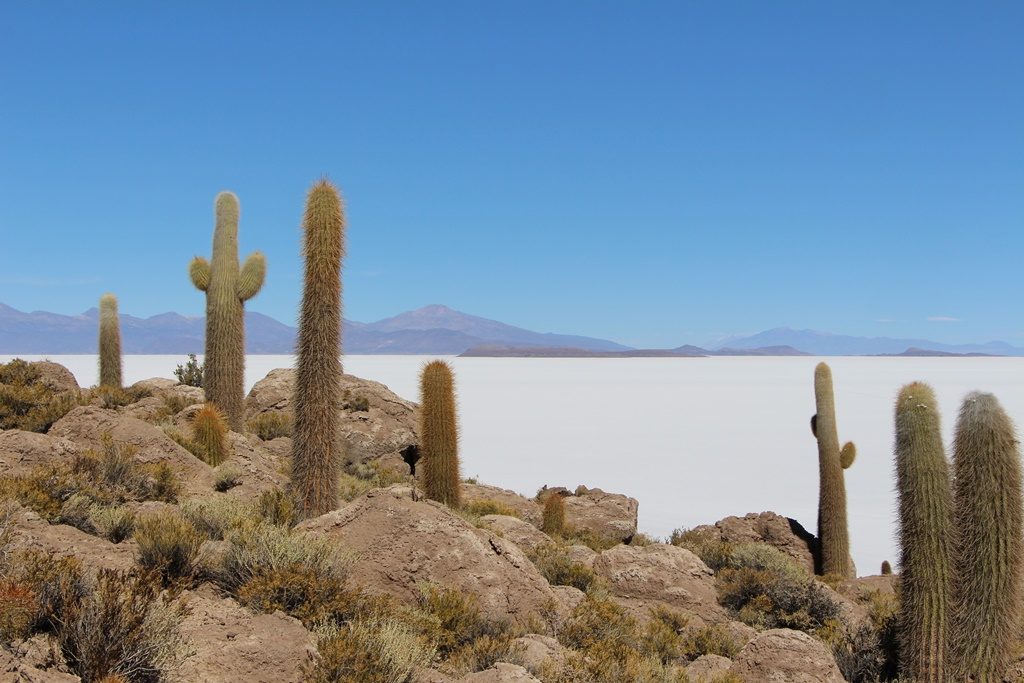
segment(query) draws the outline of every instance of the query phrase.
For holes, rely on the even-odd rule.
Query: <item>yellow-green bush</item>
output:
[[[574,587],[585,592],[596,582],[597,576],[591,568],[583,564],[572,561],[565,547],[559,545],[551,544],[538,547],[527,555],[550,585],[561,585]]]
[[[707,529],[675,529],[669,539],[670,544],[684,548],[694,553],[713,571],[717,571],[729,565],[734,545],[729,542],[721,540],[717,533]]]
[[[719,602],[734,611],[740,620],[752,626],[764,628],[790,628],[813,633],[839,616],[839,606],[823,587],[808,576],[787,575],[774,570],[743,567],[738,569],[727,568],[720,571],[716,581]]]
[[[298,510],[292,495],[278,488],[273,488],[263,492],[257,502],[256,508],[258,517],[269,523],[277,526],[292,527],[298,522]]]
[[[319,657],[306,673],[306,680],[310,683],[336,683],[340,681],[357,681],[361,683],[407,683],[416,668],[428,666],[435,658],[435,651],[427,641],[402,622],[390,619],[370,619],[356,621],[332,630],[320,638],[318,645]]]
[[[255,610],[270,613],[280,610],[300,620],[309,627],[326,622],[341,623],[351,620],[369,607],[361,595],[347,588],[344,579],[334,574],[315,570],[299,563],[287,567],[272,569],[256,574],[238,588],[238,600]]]
[[[254,434],[261,440],[266,441],[281,437],[289,437],[292,433],[292,418],[289,413],[262,413],[250,419],[247,423],[247,429]]]
[[[12,579],[0,579],[0,639],[8,641],[28,638],[31,633],[37,616],[37,602],[35,593],[29,585]]]
[[[214,498],[194,499],[184,501],[180,506],[181,513],[193,526],[212,540],[222,540],[226,531],[230,529],[240,527],[252,521],[254,514],[252,505],[238,498],[226,497],[212,497]]]
[[[134,538],[138,545],[139,563],[143,568],[159,573],[166,583],[191,577],[194,573],[200,548],[205,539],[192,523],[176,512],[156,512],[143,517],[136,522]]]
[[[519,512],[507,505],[492,499],[475,499],[467,502],[462,505],[461,509],[468,514],[478,517],[482,517],[488,515],[502,515],[520,518]]]
[[[214,469],[214,490],[223,493],[243,483],[241,479],[242,474],[240,469],[231,464],[224,464]]]
[[[175,474],[166,463],[144,464],[134,460],[135,447],[118,445],[106,436],[101,453],[91,451],[73,456],[70,461],[56,465],[40,466],[27,475],[0,477],[0,500],[14,500],[52,522],[61,521],[66,512],[67,521],[85,523],[75,517],[73,506],[65,510],[65,503],[77,496],[78,518],[87,513],[90,504],[105,506],[118,505],[126,502],[154,500],[172,503],[176,500],[180,485]]]
[[[217,580],[228,589],[235,590],[256,577],[299,565],[318,576],[333,576],[344,579],[349,559],[339,553],[338,549],[326,540],[296,533],[287,528],[260,522],[256,522],[224,530],[224,538],[229,543],[217,571]]]
[[[89,512],[89,521],[97,534],[116,544],[121,542],[131,536],[135,525],[135,513],[127,507],[121,506],[107,506],[91,505]]]
[[[56,633],[69,667],[85,681],[99,681],[108,676],[118,676],[128,681],[161,681],[189,654],[187,644],[178,629],[184,608],[170,602],[169,598],[161,597],[159,582],[146,573],[101,570],[89,592],[74,603],[68,603],[58,622]]]
[[[565,515],[565,505],[562,496],[556,491],[551,491],[544,498],[541,530],[545,533],[554,536],[560,536],[566,531]]]
[[[6,554],[0,567],[0,578],[22,587],[32,594],[34,599],[28,630],[32,632],[56,628],[69,606],[80,600],[86,592],[85,576],[79,560],[69,557],[54,557],[50,554],[35,550],[17,550]]]
[[[15,359],[6,364],[0,364],[0,429],[18,429],[37,432],[46,432],[50,426],[79,404],[78,392],[56,392],[41,381],[41,374],[38,368],[21,359]]]

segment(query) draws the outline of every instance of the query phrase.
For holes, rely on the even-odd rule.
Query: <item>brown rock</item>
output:
[[[475,528],[445,506],[433,501],[412,501],[410,486],[394,485],[384,489],[374,489],[341,509],[307,521],[297,527],[300,531],[329,538],[357,556],[349,572],[351,583],[371,592],[388,593],[407,603],[415,603],[420,593],[417,584],[426,582],[455,589],[475,596],[482,614],[491,620],[508,619],[522,622],[558,603],[551,588],[519,548],[490,532]]]
[[[70,439],[81,446],[99,450],[102,446],[102,436],[108,432],[116,443],[133,445],[137,448],[136,459],[144,463],[165,462],[178,473],[186,493],[204,494],[211,489],[213,482],[212,469],[175,442],[160,429],[144,421],[95,406],[82,406],[74,409],[51,427],[48,434],[55,437]]]
[[[54,465],[68,461],[84,450],[71,440],[50,435],[12,429],[10,430],[0,430],[0,471],[7,475],[23,475],[40,466]]]
[[[769,511],[760,513],[749,513],[742,517],[730,516],[713,524],[695,527],[693,531],[703,531],[709,533],[723,541],[734,543],[759,542],[773,546],[794,560],[813,574],[815,566],[814,559],[815,537],[796,521]]]
[[[132,568],[136,562],[136,544],[132,541],[126,541],[119,544],[113,544],[101,538],[93,536],[67,525],[52,525],[30,510],[18,507],[11,520],[14,537],[11,548],[18,549],[37,550],[54,557],[62,557],[73,556],[81,560],[84,567],[91,570],[107,569],[126,570]]]
[[[844,679],[839,670],[832,655],[822,642],[803,632],[786,629],[774,629],[760,633],[743,648],[733,662],[730,671],[745,681],[762,681],[766,683],[844,683]]]
[[[549,661],[556,666],[561,664],[566,660],[565,648],[553,637],[536,634],[528,634],[513,641],[513,647],[517,654],[517,658],[521,665],[533,674],[537,674],[542,666]]]
[[[585,545],[576,544],[571,546],[567,549],[569,559],[573,562],[592,568],[598,555],[597,551]]]
[[[713,683],[715,679],[720,677],[729,671],[732,664],[732,660],[718,655],[711,654],[707,654],[699,657],[691,662],[686,668],[686,673],[688,678],[691,683]]]
[[[343,402],[340,414],[339,437],[345,464],[363,462],[385,455],[399,452],[408,445],[417,443],[415,405],[399,397],[382,384],[346,374],[340,380]],[[291,401],[294,391],[295,373],[293,369],[280,368],[271,371],[266,377],[255,384],[246,399],[246,419],[268,412],[292,413]],[[366,402],[367,410],[357,410],[362,399]]]
[[[52,636],[38,634],[26,640],[6,643],[0,647],[0,681],[16,681],[26,683],[69,683],[81,681],[78,676],[72,674],[67,666],[58,644]]]
[[[72,372],[60,364],[45,360],[30,363],[31,366],[40,372],[39,382],[56,392],[60,392],[71,391],[76,392],[80,391],[80,387]]]
[[[458,683],[542,683],[521,666],[500,662],[486,670],[470,674],[460,679]]]
[[[612,595],[639,617],[646,618],[650,608],[660,604],[697,618],[702,622],[721,623],[729,621],[728,613],[718,604],[713,572],[693,553],[680,547],[663,544],[653,544],[643,547],[620,545],[600,553],[592,564],[595,572],[607,580]]]
[[[480,521],[483,527],[514,543],[524,551],[529,552],[540,546],[552,543],[552,539],[531,524],[519,518],[505,515],[484,515]]]
[[[180,397],[190,404],[205,402],[205,394],[202,388],[183,384],[167,378],[151,378],[138,381],[130,389],[148,391],[153,397],[162,399],[166,396]]]
[[[151,396],[119,409],[121,414],[148,422],[153,423],[159,415],[163,414],[166,409],[166,405],[162,398]]]
[[[565,614],[569,613],[585,600],[586,596],[584,592],[572,586],[552,586],[551,588],[555,595],[561,608],[560,611]]]
[[[541,507],[537,502],[510,490],[484,484],[475,484],[466,482],[462,487],[462,498],[465,505],[480,501],[493,501],[514,510],[520,518],[538,527],[540,526],[542,519]]]
[[[245,681],[251,683],[297,683],[303,680],[301,668],[315,653],[315,640],[299,621],[280,612],[272,614],[255,614],[243,608],[232,599],[220,597],[208,584],[193,592],[185,593],[182,598],[190,612],[181,623],[181,631],[191,642],[196,653],[184,662],[179,672],[181,680],[213,683]]]
[[[230,431],[231,447],[231,454],[221,465],[235,468],[239,473],[240,484],[227,492],[230,496],[254,500],[267,490],[275,488],[284,488],[290,479],[285,473],[289,461],[283,460],[279,454],[265,447],[263,442],[254,437],[250,438]]]
[[[628,542],[637,531],[638,500],[623,495],[605,492],[597,488],[581,491],[581,495],[572,495],[564,498],[567,524],[573,528],[588,530],[601,537]]]

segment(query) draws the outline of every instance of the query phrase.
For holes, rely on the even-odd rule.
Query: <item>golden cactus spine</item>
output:
[[[972,680],[979,683],[1000,682],[1020,633],[1021,623],[1022,502],[1020,454],[1014,426],[993,394],[977,393],[968,394],[963,402],[955,432],[953,455],[955,550],[953,554],[953,588],[954,604],[951,645],[953,680]]]
[[[122,388],[122,364],[121,341],[117,297],[111,293],[106,293],[100,298],[99,329],[99,386]]]
[[[228,456],[228,427],[225,417],[213,403],[206,403],[193,419],[193,442],[198,446],[198,450],[205,455],[204,461],[212,467],[220,465]]]
[[[831,369],[824,363],[819,363],[815,370],[815,388],[816,414],[812,419],[812,430],[817,439],[819,456],[819,473],[820,479],[819,496],[818,533],[820,568],[822,574],[832,574],[848,578],[855,577],[855,569],[850,555],[845,484],[843,469],[853,463],[855,453],[852,442],[840,449],[837,432]]]
[[[236,196],[229,192],[220,192],[215,201],[215,224],[212,253],[212,264],[202,257],[195,257],[189,266],[190,278],[197,289],[206,293],[206,332],[203,387],[207,398],[223,411],[232,429],[241,432],[244,416],[244,372],[245,354],[244,331],[244,302],[256,295],[263,285],[266,269],[265,257],[259,252],[252,253],[239,267],[238,245],[239,202]]]
[[[895,463],[899,501],[899,528],[901,580],[900,585],[901,604],[899,623],[901,677],[922,683],[941,683],[950,679],[948,651],[952,552],[952,495],[949,470],[941,437],[939,412],[934,392],[927,384],[914,383],[904,386],[898,396],[895,408]],[[887,561],[881,570],[886,574]]]
[[[461,500],[461,483],[459,474],[458,435],[453,370],[447,362],[438,360],[426,364],[421,372],[420,393],[421,398],[420,413],[420,432],[424,490],[428,498],[441,502],[451,507],[459,507]]]
[[[554,536],[562,535],[565,531],[565,504],[563,498],[558,491],[551,491],[544,498],[544,504],[542,512],[542,523],[541,530],[545,533]]]
[[[318,516],[336,508],[340,456],[337,437],[340,402],[340,377],[342,373],[340,339],[342,312],[341,262],[344,255],[344,208],[338,190],[325,179],[314,185],[308,194],[303,224],[304,236],[305,278],[300,314],[292,442],[293,466],[293,485],[303,517]]]

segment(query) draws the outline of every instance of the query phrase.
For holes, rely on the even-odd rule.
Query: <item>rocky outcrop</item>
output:
[[[33,368],[40,373],[38,382],[55,392],[80,392],[80,386],[71,371],[62,365],[46,360],[28,363]]]
[[[552,539],[533,525],[519,518],[505,515],[485,515],[479,520],[482,526],[518,546],[524,551],[529,552],[540,546],[552,543]]]
[[[74,683],[82,680],[77,676],[72,674],[67,666],[58,644],[51,636],[37,635],[28,639],[0,645],[0,681],[9,681],[21,683]]]
[[[519,517],[539,528],[542,520],[542,512],[541,507],[537,502],[510,490],[484,484],[465,482],[462,487],[462,500],[465,505],[469,505],[475,502],[494,502],[514,510]]]
[[[0,470],[6,475],[24,475],[38,467],[67,462],[84,450],[71,440],[50,435],[12,429],[10,430],[0,430]]]
[[[132,541],[126,541],[119,544],[114,544],[70,526],[58,524],[52,525],[27,508],[17,508],[11,519],[11,527],[14,533],[14,538],[11,545],[12,549],[36,550],[52,557],[62,557],[73,556],[80,560],[85,568],[95,571],[102,569],[128,570],[136,564],[136,544]]]
[[[458,680],[459,683],[542,683],[533,676],[522,666],[501,662],[499,662],[487,670],[470,674]]]
[[[722,656],[713,654],[707,654],[699,657],[690,663],[685,670],[688,678],[691,683],[714,683],[715,680],[727,673],[732,665],[732,660]]]
[[[730,621],[727,612],[718,604],[713,572],[693,553],[680,547],[662,544],[654,544],[646,546],[634,546],[620,545],[599,554],[593,562],[593,570],[606,580],[613,596],[639,617],[646,618],[651,607],[663,605],[696,618],[695,623],[720,623]]]
[[[346,374],[340,380],[342,399],[340,414],[339,437],[345,462],[349,464],[369,461],[383,456],[396,454],[409,445],[419,443],[416,434],[416,405],[399,397],[382,384]],[[271,371],[266,377],[255,384],[246,399],[246,418],[250,419],[262,413],[275,412],[292,413],[292,400],[295,382],[295,370],[280,368]]]
[[[152,397],[158,398],[171,397],[179,398],[187,404],[203,403],[205,399],[205,394],[202,388],[183,384],[167,378],[150,378],[139,381],[132,385],[131,389],[150,393]]]
[[[165,462],[176,471],[181,479],[186,494],[204,494],[211,489],[213,482],[212,469],[179,445],[160,429],[144,421],[109,410],[94,406],[81,406],[74,409],[51,427],[48,433],[51,437],[66,438],[82,446],[99,450],[102,446],[103,435],[109,433],[116,443],[132,445],[137,449],[135,459],[144,463]]]
[[[786,629],[774,629],[760,633],[743,648],[733,661],[730,671],[744,681],[762,681],[766,683],[844,683],[844,679],[840,672],[832,655],[822,642],[803,632]]]
[[[278,612],[271,614],[254,614],[230,599],[220,597],[212,587],[205,585],[193,592],[185,593],[182,598],[189,612],[181,624],[181,631],[190,641],[195,653],[185,661],[178,673],[181,680],[220,683],[243,681],[254,683],[297,683],[304,680],[300,669],[315,653],[315,638],[295,619]]]
[[[565,648],[553,637],[536,634],[528,634],[513,641],[512,647],[517,656],[517,661],[531,673],[536,675],[547,662],[551,666],[557,667],[565,661]]]
[[[769,511],[760,513],[749,513],[742,517],[727,517],[711,525],[704,525],[693,528],[692,532],[702,532],[720,540],[732,543],[760,542],[773,546],[804,567],[813,574],[815,569],[814,550],[816,546],[816,538],[796,521]]]
[[[231,442],[231,453],[221,466],[234,468],[239,474],[239,485],[227,491],[230,496],[253,500],[268,489],[284,488],[290,479],[283,473],[287,470],[289,461],[281,458],[279,454],[264,447],[264,443],[254,437],[249,438],[231,431],[229,435]]]
[[[383,489],[375,489],[341,509],[300,524],[296,529],[309,534],[328,538],[356,556],[348,572],[351,584],[371,592],[386,593],[408,603],[415,603],[420,593],[419,584],[425,582],[452,588],[475,597],[482,614],[491,619],[509,619],[523,623],[558,603],[552,589],[518,547],[490,532],[475,528],[446,507],[433,501],[413,501],[409,486],[396,485]]]
[[[605,492],[599,489],[580,490],[580,495],[571,495],[564,498],[567,525],[575,529],[581,529],[589,531],[600,537],[627,542],[634,536],[637,530],[638,500],[623,495]]]

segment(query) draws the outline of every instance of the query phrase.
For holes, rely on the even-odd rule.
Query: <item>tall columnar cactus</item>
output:
[[[840,450],[836,424],[831,370],[827,364],[819,363],[815,370],[815,386],[816,414],[811,421],[811,428],[818,441],[820,485],[819,492],[818,533],[820,568],[821,574],[831,574],[851,578],[855,577],[855,569],[849,552],[845,483],[843,469],[851,465],[855,457],[855,446],[849,442]]]
[[[940,431],[940,417],[934,392],[927,384],[914,383],[904,386],[898,396],[895,408],[895,465],[899,498],[899,537],[901,552],[900,668],[902,677],[921,683],[941,683],[951,679],[948,661],[952,535],[952,497],[950,477]]]
[[[953,583],[954,605],[951,646],[953,680],[972,680],[978,683],[999,682],[1009,660],[1012,646],[1020,634],[1021,566],[1022,556],[1022,500],[1020,455],[1013,425],[993,395],[973,392],[964,399],[954,437],[953,470],[955,485],[953,504],[956,543],[953,558]]]
[[[458,443],[458,434],[453,374],[448,362],[438,360],[426,364],[421,372],[420,393],[421,398],[420,415],[420,432],[424,489],[428,498],[439,501],[451,507],[458,507],[461,500],[461,486],[459,474]]]
[[[244,415],[244,302],[256,295],[263,285],[266,269],[265,257],[259,252],[252,253],[240,268],[238,254],[239,205],[237,197],[232,192],[220,192],[215,201],[215,225],[212,253],[212,264],[202,257],[195,257],[189,265],[190,278],[197,289],[206,293],[206,332],[203,386],[207,399],[217,405],[225,414],[232,429],[241,431]]]
[[[340,457],[337,438],[340,403],[340,378],[342,371],[340,359],[341,295],[341,263],[344,253],[344,232],[345,224],[342,201],[337,189],[325,179],[314,185],[308,194],[303,226],[304,232],[305,277],[299,327],[297,373],[294,400],[294,419],[292,441],[293,467],[293,483],[302,515],[306,517],[318,516],[334,509],[337,504]]]
[[[118,304],[116,296],[111,293],[105,293],[100,300],[99,329],[99,386],[120,388],[122,384],[122,362]]]

